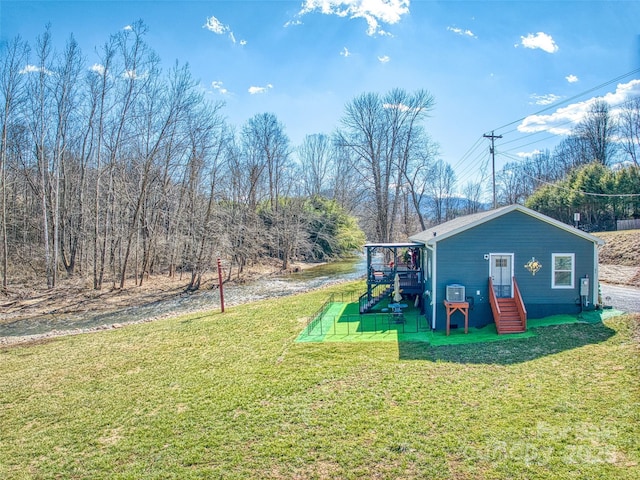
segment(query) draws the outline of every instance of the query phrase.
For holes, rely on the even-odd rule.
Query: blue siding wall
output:
[[[444,329],[446,325],[446,312],[443,303],[447,284],[458,283],[466,286],[466,295],[474,303],[469,313],[470,326],[482,326],[493,322],[488,293],[489,261],[484,258],[485,253],[514,253],[514,274],[522,295],[529,318],[537,318],[560,313],[577,313],[580,309],[580,278],[587,275],[593,283],[594,261],[594,244],[590,241],[518,211],[513,211],[437,243],[436,257],[437,263],[437,329]],[[552,253],[575,253],[575,280],[573,289],[552,289]],[[534,256],[542,265],[541,270],[534,276],[523,266]],[[451,319],[452,324],[463,325],[463,317],[457,312]],[[588,300],[593,305],[593,297]]]

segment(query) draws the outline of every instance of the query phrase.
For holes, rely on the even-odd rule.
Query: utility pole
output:
[[[490,135],[484,134],[483,137],[492,139],[491,140],[490,154],[492,155],[492,174],[493,196],[493,209],[497,208],[496,193],[495,165],[495,149],[494,142],[496,138],[502,138],[502,135],[495,136],[493,130]]]

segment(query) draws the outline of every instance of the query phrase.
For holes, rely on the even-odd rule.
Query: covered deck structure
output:
[[[403,302],[412,301],[417,307],[424,291],[424,279],[422,265],[424,245],[420,243],[407,242],[405,243],[370,243],[365,245],[367,262],[367,292],[359,297],[359,307],[360,313],[369,313],[380,302],[394,293],[396,278],[398,276],[400,293],[403,297]]]

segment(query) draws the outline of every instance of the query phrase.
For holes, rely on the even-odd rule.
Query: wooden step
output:
[[[525,329],[514,298],[499,298],[497,301],[501,313],[498,332],[499,334],[520,333],[524,332]]]

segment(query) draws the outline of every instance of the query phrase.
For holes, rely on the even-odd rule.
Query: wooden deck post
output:
[[[224,313],[224,302],[223,285],[222,268],[221,264],[221,260],[219,257],[217,260],[218,275],[219,281],[219,289],[220,299],[221,309],[221,313]]]

